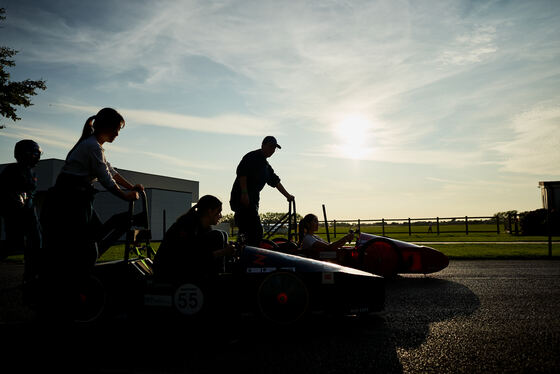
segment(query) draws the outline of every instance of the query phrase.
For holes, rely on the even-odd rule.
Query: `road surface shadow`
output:
[[[4,351],[16,365],[11,372],[26,372],[34,370],[67,370],[86,373],[167,372],[211,373],[218,372],[268,373],[361,373],[368,372],[401,373],[402,369],[392,342],[390,330],[383,317],[371,316],[366,318],[315,316],[304,323],[292,326],[281,326],[269,323],[255,317],[248,317],[243,320],[230,323],[225,321],[186,326],[169,325],[160,321],[132,322],[128,320],[106,322],[95,326],[30,323],[0,326],[4,342],[10,342],[10,348]]]
[[[124,317],[92,325],[58,324],[26,318],[24,322],[0,325],[3,357],[9,357],[10,373],[53,370],[89,373],[167,372],[211,373],[220,371],[252,373],[307,373],[311,372],[332,373],[362,373],[366,372],[401,373],[403,369],[397,354],[397,348],[416,348],[427,340],[431,323],[470,315],[478,309],[480,304],[477,296],[465,286],[455,282],[429,277],[397,277],[386,282],[386,309],[382,314],[365,318],[312,315],[303,322],[293,326],[272,324],[255,317],[236,319],[231,316],[223,315],[211,322],[183,325],[166,323],[165,318],[157,320],[135,320]]]
[[[405,349],[418,347],[427,340],[431,323],[448,320],[458,317],[472,315],[480,306],[480,300],[469,288],[459,283],[434,277],[398,277],[386,281],[386,302],[385,306],[386,316],[386,322],[391,331],[395,345]]]

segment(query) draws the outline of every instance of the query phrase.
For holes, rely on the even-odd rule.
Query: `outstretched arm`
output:
[[[113,176],[114,179],[118,184],[126,189],[132,190],[140,192],[144,190],[144,188],[142,184],[133,185],[127,180],[119,174],[118,173]]]
[[[112,190],[114,194],[127,201],[133,201],[139,198],[138,192],[143,191],[144,187],[141,185],[133,185],[124,178],[119,174],[117,173],[113,175],[113,178],[117,184],[130,191],[123,191],[115,184]]]
[[[288,201],[292,201],[296,198],[293,195],[289,194],[280,182],[279,182],[277,186],[276,187],[278,190],[279,191],[285,196]]]
[[[318,241],[313,244],[313,249],[320,251],[323,250],[335,250],[341,247],[348,242],[351,242],[354,238],[354,233],[349,233],[340,239],[334,242],[330,243],[331,244]]]

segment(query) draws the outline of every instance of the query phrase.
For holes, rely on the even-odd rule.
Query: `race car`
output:
[[[429,247],[414,244],[386,237],[365,233],[359,233],[358,238],[354,247],[343,247],[337,251],[320,251],[320,259],[337,263],[341,265],[358,269],[385,277],[389,277],[399,274],[427,274],[437,272],[447,267],[449,263],[448,257],[439,251]],[[262,239],[261,247],[297,255],[303,255],[297,244],[292,240],[291,229],[296,227],[294,219],[295,215],[295,203],[293,203],[293,210],[291,205],[287,216],[282,217],[289,221],[288,227],[289,233],[287,238]]]
[[[347,249],[346,255],[342,262],[350,266],[369,271],[375,274],[386,276],[391,276],[398,273],[417,274],[427,274],[437,272],[448,266],[449,261],[446,255],[432,248],[385,237],[377,236],[372,234],[360,233],[357,241],[355,247]]]
[[[310,312],[325,312],[337,314],[365,314],[382,310],[384,305],[384,281],[382,277],[351,268],[256,247],[243,246],[235,257],[225,264],[224,271],[211,278],[190,278],[187,273],[182,281],[171,284],[163,284],[152,281],[148,283],[144,297],[144,305],[149,308],[172,312],[177,316],[192,318],[219,310],[225,309],[245,314],[258,314],[273,322],[284,323],[291,323],[301,319]]]
[[[138,242],[138,235],[143,233],[149,247],[149,227],[138,230],[133,227],[127,236],[124,259],[110,262],[96,263],[89,283],[84,285],[79,299],[82,304],[76,317],[78,321],[90,322],[121,313],[154,315],[172,320],[197,321],[218,313],[259,315],[270,321],[283,324],[295,322],[314,312],[324,312],[345,315],[362,315],[380,311],[384,308],[385,287],[383,278],[357,269],[256,247],[246,246],[241,242],[236,243],[236,254],[220,263],[216,272],[205,276],[186,274],[179,281],[165,282],[154,278],[152,270],[151,251],[137,252],[137,258],[130,258],[129,253],[137,248],[130,243]],[[227,233],[222,239],[227,242]],[[144,198],[144,209],[148,208]]]

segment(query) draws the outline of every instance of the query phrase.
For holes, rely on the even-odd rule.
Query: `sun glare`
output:
[[[336,138],[336,147],[340,155],[347,158],[358,159],[362,159],[366,157],[370,151],[370,145],[372,127],[372,123],[366,118],[360,115],[351,115],[345,117],[334,126],[334,134]]]

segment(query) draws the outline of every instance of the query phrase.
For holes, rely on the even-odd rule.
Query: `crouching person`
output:
[[[154,259],[153,269],[155,279],[170,281],[181,281],[187,278],[206,279],[213,277],[217,274],[216,264],[219,259],[233,253],[233,247],[227,244],[227,236],[223,235],[221,231],[212,230],[211,226],[217,224],[221,218],[222,204],[219,199],[211,195],[205,195],[185,214],[179,218],[167,231]]]
[[[233,254],[235,248],[227,243],[227,233],[217,230],[212,230],[211,226],[217,224],[221,218],[222,204],[218,198],[207,195],[200,198],[197,204],[175,222],[167,231],[155,256],[153,266],[154,279],[158,282],[171,285],[175,295],[185,295],[184,299],[175,300],[175,307],[182,315],[186,315],[190,318],[200,317],[215,321],[221,321],[225,311],[230,304],[228,298],[227,282],[219,282],[219,266],[223,264],[224,257]]]

